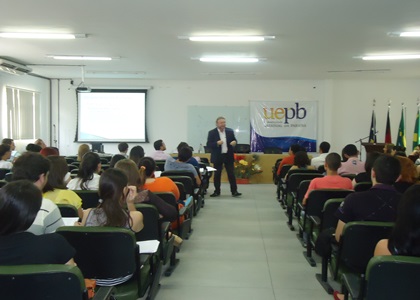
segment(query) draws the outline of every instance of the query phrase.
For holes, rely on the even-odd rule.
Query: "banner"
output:
[[[304,146],[308,152],[316,152],[317,122],[317,102],[307,102],[259,101],[250,101],[250,108],[251,138],[251,152],[263,152],[266,147],[280,147],[286,153],[292,144],[298,144]]]

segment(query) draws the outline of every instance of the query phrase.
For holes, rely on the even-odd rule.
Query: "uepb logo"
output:
[[[306,118],[307,112],[307,110],[303,107],[299,107],[299,102],[295,102],[295,107],[284,108],[280,107],[276,108],[263,108],[263,115],[266,120],[272,119],[270,120],[283,120],[284,118],[284,124],[289,124],[289,120],[297,119],[301,120]]]

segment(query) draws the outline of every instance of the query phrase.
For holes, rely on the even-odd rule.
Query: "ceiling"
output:
[[[282,0],[223,0],[87,0],[60,1],[54,0],[30,0],[10,1],[1,0],[3,9],[0,21],[0,31],[81,33],[89,35],[84,39],[51,41],[45,40],[21,40],[0,38],[0,57],[10,59],[30,66],[35,74],[51,78],[69,78],[76,79],[81,77],[81,65],[85,65],[86,78],[120,78],[130,77],[150,79],[199,80],[224,79],[250,79],[254,80],[287,79],[357,79],[378,78],[407,79],[420,78],[420,60],[396,61],[363,61],[356,57],[367,54],[409,54],[420,53],[420,39],[391,37],[386,33],[407,30],[420,30],[420,0]],[[178,36],[223,34],[252,35],[275,35],[276,39],[258,43],[196,43],[179,39]],[[253,56],[267,59],[255,64],[239,64],[203,63],[193,59],[205,55],[219,56],[230,55]],[[110,62],[60,61],[47,58],[47,54],[121,57]],[[141,73],[128,76],[117,72],[128,72]]]

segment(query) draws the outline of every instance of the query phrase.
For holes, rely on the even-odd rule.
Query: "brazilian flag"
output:
[[[416,118],[414,131],[413,138],[413,151],[419,144],[420,146],[419,126],[419,121],[420,123],[419,114],[419,110],[418,108]]]
[[[402,108],[401,117],[397,138],[396,146],[399,146],[406,147],[406,140],[405,129],[404,116],[404,112]]]

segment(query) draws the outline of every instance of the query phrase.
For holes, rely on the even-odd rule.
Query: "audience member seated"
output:
[[[339,154],[332,152],[327,155],[324,165],[326,172],[326,176],[312,179],[302,202],[303,205],[306,205],[307,198],[312,190],[321,189],[353,189],[351,179],[339,176],[337,171],[341,164],[341,158]]]
[[[381,156],[381,153],[377,152],[372,152],[367,154],[367,157],[365,163],[365,172],[360,173],[356,175],[356,176],[353,180],[353,185],[354,187],[357,183],[364,182],[371,182],[371,170],[376,159]]]
[[[43,196],[57,204],[68,204],[72,205],[77,208],[79,217],[82,218],[83,216],[82,204],[82,200],[76,193],[71,190],[67,190],[66,183],[70,177],[68,170],[68,166],[66,161],[63,157],[55,156],[49,156],[48,159],[50,162],[50,170],[48,176],[47,183],[43,189]]]
[[[101,169],[101,163],[100,158],[98,154],[93,152],[89,152],[84,155],[79,167],[78,174],[77,172],[77,177],[73,179],[67,184],[67,188],[73,190],[98,190],[99,184],[100,175],[98,174]]]
[[[154,152],[149,156],[151,157],[155,160],[165,160],[171,156],[163,151],[167,150],[166,149],[166,146],[162,139],[160,139],[154,142],[154,146],[155,152]]]
[[[129,145],[125,142],[123,142],[118,144],[118,149],[120,153],[118,154],[124,156],[124,158],[128,158],[128,153],[127,155],[129,147]]]
[[[105,171],[101,176],[99,184],[99,194],[102,201],[97,208],[86,209],[82,222],[79,224],[82,226],[93,226],[116,227],[127,228],[134,232],[140,232],[144,226],[142,213],[136,210],[134,200],[137,194],[137,188],[133,186],[128,186],[128,180],[123,171],[113,168]],[[110,278],[104,279],[96,278],[97,284],[101,286],[108,286],[117,285],[127,281],[134,275],[130,274],[126,276],[118,278]],[[123,208],[126,204],[127,209]]]
[[[293,164],[289,171],[294,170],[315,170],[315,167],[310,165],[310,160],[306,152],[307,151],[298,151],[295,155]]]
[[[312,166],[316,169],[320,168],[319,167],[324,165],[326,157],[327,156],[330,149],[330,145],[328,142],[324,141],[320,144],[319,149],[320,156],[312,158],[311,162],[311,166]]]
[[[338,175],[354,174],[356,175],[360,173],[365,172],[365,167],[363,162],[358,159],[358,156],[359,152],[356,147],[356,146],[352,144],[348,144],[343,148],[342,152],[344,161],[341,166],[338,170]]]
[[[88,144],[81,144],[78,149],[77,161],[81,162],[83,158],[83,157],[85,154],[90,152],[90,148]]]
[[[42,139],[39,139],[35,140],[34,144],[40,146],[43,150],[43,148],[47,147],[47,146],[43,140]]]
[[[13,163],[16,159],[18,157],[21,155],[18,151],[15,150],[15,144],[13,139],[8,138],[4,138],[2,141],[2,144],[5,144],[10,146],[11,154],[10,159],[9,157],[8,161]]]
[[[396,155],[395,157],[397,158],[400,163],[401,167],[401,171],[400,176],[394,186],[400,193],[404,193],[410,186],[417,182],[418,176],[416,167],[412,161],[408,158],[402,156]]]
[[[139,166],[140,164],[140,170],[143,166],[145,169],[146,180],[143,188],[151,191],[152,192],[172,192],[175,196],[176,200],[179,200],[180,196],[180,191],[176,185],[171,179],[167,177],[163,177],[155,178],[154,173],[156,168],[156,164],[154,160],[150,157],[145,157],[140,160]]]
[[[120,170],[124,172],[128,179],[128,185],[137,187],[137,195],[134,200],[134,203],[150,204],[155,206],[163,220],[171,222],[177,220],[177,212],[175,208],[167,203],[159,197],[143,187],[147,178],[146,175],[146,169],[143,165],[139,170],[136,165],[133,161],[128,159],[124,159],[117,162],[115,168]]]
[[[44,156],[44,157],[53,156],[58,156],[59,154],[59,152],[55,149],[57,148],[48,147],[44,147],[46,148],[41,149],[40,154]]]
[[[26,151],[31,152],[39,153],[42,149],[42,147],[36,144],[30,143],[26,146]]]
[[[188,147],[184,147],[178,150],[178,157],[176,161],[173,157],[172,159],[172,157],[166,160],[165,165],[164,167],[165,171],[178,170],[187,171],[193,173],[196,181],[196,185],[200,187],[201,181],[200,175],[197,172],[196,168],[189,163],[188,164],[188,160],[192,158],[192,152],[190,148]]]
[[[47,182],[47,178],[50,168],[50,164],[49,160],[38,153],[26,152],[17,158],[12,169],[13,174],[12,176],[12,180],[16,180],[27,179],[34,183],[37,188],[42,191]],[[50,199],[43,198],[42,203],[34,222],[29,228],[28,231],[34,234],[38,235],[55,232],[58,227],[64,226],[59,209]]]
[[[199,167],[198,159],[191,156],[187,162],[195,167]],[[190,149],[193,154],[193,148],[190,146],[185,142],[180,142],[180,143],[177,147],[178,154],[180,149],[186,147],[190,148]],[[177,159],[177,157],[174,157],[174,159]]]
[[[140,161],[144,156],[145,155],[144,150],[141,146],[136,146],[132,148],[129,155],[129,159],[133,160],[136,164],[138,167]]]
[[[354,221],[371,221],[394,222],[396,218],[396,209],[402,195],[392,186],[400,175],[401,169],[399,161],[395,157],[383,155],[375,160],[371,171],[372,183],[372,187],[370,190],[351,194],[347,196],[335,214],[339,220],[335,232],[335,238],[338,242],[343,229],[346,223]]]
[[[12,169],[13,165],[9,160],[11,156],[11,153],[10,146],[5,144],[0,144],[0,168],[5,169]]]
[[[119,154],[115,154],[111,159],[110,164],[110,168],[116,167],[115,166],[115,164],[119,161],[127,158],[123,155]]]
[[[406,148],[402,146],[394,146],[392,150],[391,155],[396,156],[408,157],[407,156],[406,152]]]
[[[277,171],[277,175],[280,175],[280,171],[284,164],[285,165],[293,165],[294,161],[294,157],[296,153],[302,150],[302,148],[301,146],[297,144],[294,144],[290,146],[289,151],[289,156],[283,158],[278,167]]]
[[[383,150],[384,154],[392,155],[392,156],[395,154],[392,154],[392,151],[395,146],[393,143],[386,143],[384,146]]]
[[[42,235],[35,235],[28,230],[34,222],[39,213],[43,200],[41,192],[33,183],[27,180],[19,180],[8,184],[0,190],[0,266],[13,265],[54,264],[62,264],[75,265],[73,259],[75,251],[62,236],[54,233]]]

